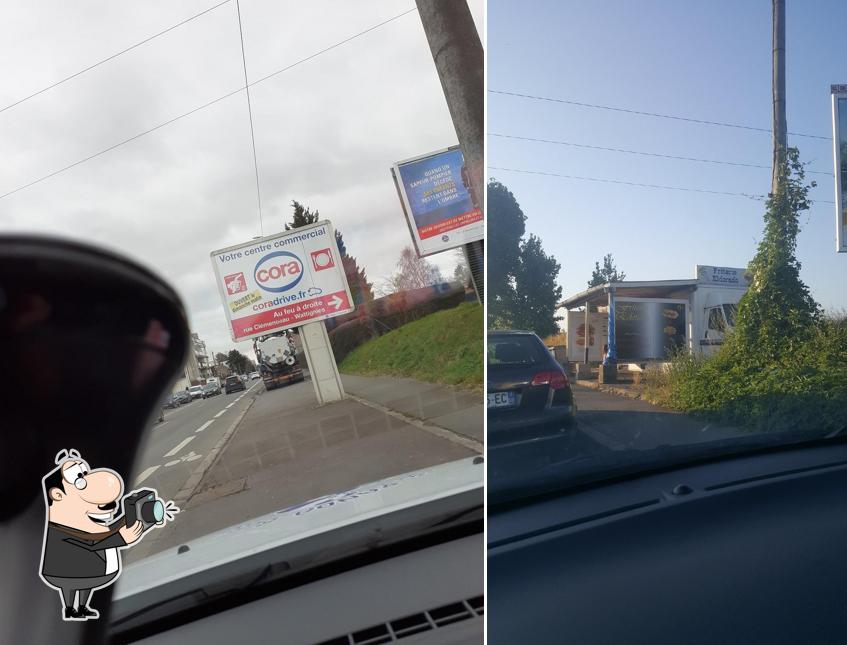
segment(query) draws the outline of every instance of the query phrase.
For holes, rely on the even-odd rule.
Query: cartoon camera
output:
[[[147,530],[154,525],[162,523],[165,516],[165,505],[161,500],[157,498],[154,491],[147,489],[143,489],[125,497],[122,503],[127,526],[131,526],[138,520],[142,521],[143,531]]]

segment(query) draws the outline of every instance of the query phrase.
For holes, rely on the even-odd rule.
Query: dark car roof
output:
[[[502,335],[506,336],[513,335],[536,335],[533,331],[519,330],[489,330],[487,335],[489,336]]]

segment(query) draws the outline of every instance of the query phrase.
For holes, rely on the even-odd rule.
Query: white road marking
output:
[[[238,401],[235,401],[227,405],[225,409],[228,409],[232,407]]]
[[[195,429],[195,433],[197,433],[201,432],[210,426],[214,421],[214,419],[211,419],[205,423],[196,430]],[[165,455],[168,456],[170,455]]]
[[[223,415],[226,411],[226,409],[225,409],[223,410],[222,410],[215,415],[214,414],[214,418],[218,418]]]
[[[183,440],[172,449],[168,452],[164,454],[164,457],[171,457],[175,455],[184,447],[193,440],[196,438],[192,435]]]
[[[141,472],[135,480],[134,487],[139,485],[157,470],[160,468],[160,465],[156,465],[148,468]]]
[[[201,458],[203,456],[200,454],[196,454],[194,451],[190,451],[187,455],[183,455],[183,456],[177,459],[170,461],[165,464],[165,467],[170,467],[178,464],[182,462],[189,462],[194,461]]]

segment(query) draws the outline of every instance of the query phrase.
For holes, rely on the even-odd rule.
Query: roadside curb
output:
[[[255,401],[255,394],[250,399],[246,406],[221,437],[199,466],[194,470],[189,478],[174,498],[173,502],[182,509],[181,505],[187,503],[196,491],[205,475],[214,465],[234,434],[235,431]]]
[[[642,396],[640,392],[632,391],[625,388],[613,386],[613,385],[600,384],[596,381],[580,380],[575,380],[576,384],[581,386],[632,399],[641,400]]]
[[[410,416],[377,403],[368,400],[353,394],[347,392],[345,396],[361,404],[403,421],[429,433],[457,444],[481,454],[484,452],[484,443],[440,426],[428,423],[418,418]]]
[[[195,468],[190,477],[171,501],[182,511],[186,510],[185,505],[195,493],[204,476],[217,461],[221,453],[229,442],[244,417],[255,401],[254,394],[243,410],[233,422],[199,466]],[[139,560],[150,555],[155,549],[154,545],[164,536],[158,530],[155,535],[151,535],[145,543],[133,549],[133,556],[137,555]]]

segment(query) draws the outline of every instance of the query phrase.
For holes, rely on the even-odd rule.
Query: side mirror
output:
[[[5,501],[0,510],[0,521],[13,517],[42,495],[40,478],[49,470],[59,449],[77,448],[92,465],[107,465],[128,477],[143,431],[158,413],[159,400],[181,371],[187,354],[189,333],[185,311],[175,291],[160,278],[133,262],[112,253],[85,245],[46,237],[0,236],[0,415],[6,462],[0,474],[0,490]]]

